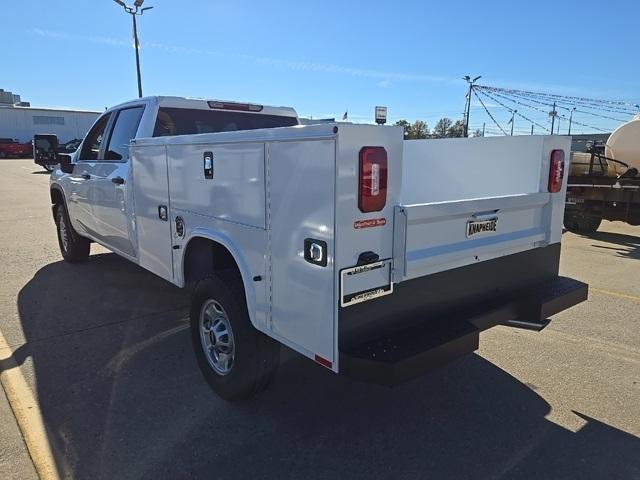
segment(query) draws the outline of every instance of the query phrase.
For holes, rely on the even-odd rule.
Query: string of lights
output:
[[[484,85],[478,85],[475,87],[491,90],[498,90],[507,93],[523,96],[530,96],[547,97],[570,104],[581,103],[585,103],[593,105],[608,105],[623,107],[629,107],[628,110],[636,111],[640,110],[640,105],[631,103],[625,101],[613,100],[597,99],[564,95],[546,93],[496,87]]]
[[[602,132],[606,132],[610,131],[598,127],[581,122],[563,115],[556,112],[555,115],[556,117],[567,121],[571,121],[572,124],[578,125],[594,130]],[[501,97],[514,102],[531,109],[545,114],[549,114],[551,112],[542,109],[533,105],[528,104],[521,101],[517,102],[514,100],[504,96],[496,93],[496,95],[500,95]],[[549,104],[533,98],[527,98],[527,101],[542,105],[546,107],[553,107],[553,104]],[[486,87],[475,87],[486,96],[487,92],[482,90]]]
[[[507,135],[506,131],[505,131],[495,119],[482,100],[474,88],[471,88],[472,93],[474,94],[481,104],[485,111],[494,123],[500,130],[504,135]]]
[[[480,93],[510,111],[532,124],[539,127],[548,132],[550,132],[550,129],[531,119],[516,110],[511,108],[489,94],[481,90],[480,89]],[[514,102],[517,103],[519,102]]]
[[[583,110],[580,110],[575,107],[570,107],[559,104],[556,102],[556,108],[560,108],[567,111],[572,111],[586,114],[600,118],[617,121],[618,122],[624,122],[629,121],[627,120],[613,117]],[[550,103],[544,102],[537,102],[552,107],[554,102]],[[498,95],[503,98],[508,98],[495,92],[492,92],[496,95]],[[518,95],[513,95],[518,98],[524,98]],[[533,98],[526,98],[530,100],[536,100]],[[632,115],[631,113],[627,113],[628,115]],[[621,113],[626,113],[625,111]]]
[[[564,102],[556,98],[549,97],[544,94],[534,92],[530,92],[526,94],[522,93],[516,93],[520,91],[495,87],[483,86],[477,87],[493,93],[501,93],[510,96],[516,96],[520,98],[531,99],[535,99],[543,101],[548,104],[556,103],[561,105],[565,104],[574,107],[578,106],[585,109],[630,115],[634,115],[638,111],[615,107],[607,105],[586,103],[581,101],[570,101]]]

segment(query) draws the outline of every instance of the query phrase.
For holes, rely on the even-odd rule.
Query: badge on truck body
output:
[[[498,218],[496,217],[486,220],[472,220],[467,222],[466,229],[466,234],[467,238],[480,234],[493,233],[497,232],[497,224]]]

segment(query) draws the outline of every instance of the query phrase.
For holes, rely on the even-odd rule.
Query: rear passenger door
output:
[[[143,105],[125,108],[114,112],[108,129],[107,140],[103,158],[93,164],[91,174],[91,181],[100,198],[92,203],[93,212],[95,220],[95,237],[109,247],[132,257],[136,254],[132,237],[133,227],[131,223],[132,199],[130,181],[129,145],[131,140],[135,138],[144,109]]]

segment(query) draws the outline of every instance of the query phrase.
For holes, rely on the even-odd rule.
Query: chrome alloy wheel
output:
[[[59,219],[59,232],[62,245],[64,252],[68,252],[69,242],[69,232],[66,225],[66,221],[64,215],[61,215]]]
[[[235,350],[233,332],[225,310],[222,307],[216,300],[209,299],[204,302],[201,308],[199,320],[200,328],[200,336],[203,350],[210,366],[219,374],[223,376],[228,375],[231,371],[233,367]]]

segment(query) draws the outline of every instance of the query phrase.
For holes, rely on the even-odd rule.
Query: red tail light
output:
[[[564,151],[562,150],[556,149],[551,152],[548,186],[549,193],[556,193],[560,191],[562,186],[564,175]]]
[[[387,151],[382,147],[364,147],[360,150],[359,157],[359,188],[358,207],[363,212],[370,212],[379,211],[383,209],[386,203],[387,189]]]

